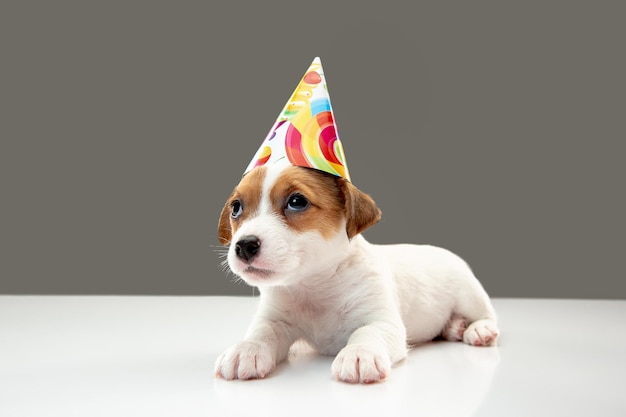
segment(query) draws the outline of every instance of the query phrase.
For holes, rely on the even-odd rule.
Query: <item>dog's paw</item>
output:
[[[448,322],[444,328],[441,335],[445,340],[452,341],[459,341],[463,340],[464,333],[467,328],[467,320],[465,317],[457,315],[453,315]]]
[[[226,380],[240,379],[244,380],[251,379],[263,378],[269,374],[276,366],[275,359],[270,348],[262,343],[248,341],[244,341],[228,349],[218,357],[215,367],[215,375]]]
[[[499,331],[495,322],[491,319],[481,319],[483,320],[478,320],[470,324],[463,334],[463,342],[474,346],[494,346],[499,335]]]
[[[372,383],[380,381],[386,378],[389,374],[391,370],[391,361],[387,353],[378,353],[366,346],[360,346],[348,345],[341,350],[333,362],[332,367],[332,373],[337,380],[350,383]]]

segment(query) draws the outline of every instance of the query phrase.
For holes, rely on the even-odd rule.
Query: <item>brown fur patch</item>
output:
[[[228,245],[232,239],[232,235],[243,221],[255,213],[260,203],[262,190],[266,172],[266,167],[258,167],[244,176],[241,181],[233,191],[231,195],[226,202],[222,210],[218,224],[218,238],[221,244]],[[239,200],[242,205],[243,209],[241,216],[236,219],[231,218],[232,204],[235,200]]]
[[[339,177],[338,184],[342,191],[345,201],[345,213],[347,221],[346,228],[349,239],[360,233],[378,222],[381,218],[382,213],[372,198],[367,194],[361,191],[347,180]]]
[[[270,192],[270,200],[275,211],[283,216],[290,227],[299,232],[314,230],[319,230],[324,238],[329,238],[336,233],[341,222],[344,209],[343,197],[337,186],[335,177],[316,170],[298,167],[288,167],[280,174]],[[309,208],[300,212],[285,210],[288,198],[295,193],[299,193],[309,201]]]
[[[346,220],[346,232],[349,239],[381,220],[381,213],[372,198],[358,189],[347,180],[317,170],[299,167],[288,167],[278,177],[270,192],[270,201],[275,212],[283,217],[286,223],[294,230],[299,232],[319,230],[326,239],[335,235],[344,215]],[[218,224],[218,239],[224,245],[228,245],[240,224],[255,213],[259,206],[262,196],[263,185],[266,175],[266,167],[258,167],[244,176],[223,207]],[[309,207],[302,211],[285,210],[289,197],[295,193],[299,193],[309,201]],[[239,199],[243,208],[241,216],[236,219],[231,218],[232,202]]]

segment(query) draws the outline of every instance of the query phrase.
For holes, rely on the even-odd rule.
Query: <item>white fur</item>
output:
[[[461,340],[472,345],[483,346],[495,344],[498,334],[495,312],[486,293],[465,262],[448,250],[424,245],[373,245],[360,235],[347,239],[344,222],[331,239],[326,239],[318,232],[295,233],[271,209],[267,196],[283,166],[269,166],[265,180],[262,201],[256,214],[245,221],[232,237],[232,243],[248,235],[258,236],[262,242],[262,249],[251,265],[261,271],[250,271],[247,264],[237,258],[232,244],[229,250],[228,261],[231,270],[251,285],[258,286],[261,294],[259,309],[242,342],[225,351],[217,360],[215,374],[227,380],[234,379],[263,378],[275,368],[276,364],[285,359],[291,346],[296,340],[303,339],[322,354],[337,355],[332,365],[332,374],[340,381],[366,383],[380,381],[388,376],[392,365],[407,356],[407,346],[427,342],[440,335],[449,340]]]

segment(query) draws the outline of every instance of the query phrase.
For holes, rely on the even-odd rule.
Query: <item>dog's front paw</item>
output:
[[[495,346],[499,335],[499,331],[494,320],[488,319],[481,319],[483,320],[478,320],[470,324],[465,331],[463,335],[463,342],[474,346]]]
[[[388,354],[384,352],[379,353],[365,346],[353,345],[348,345],[341,350],[335,359],[332,365],[332,373],[337,380],[350,383],[372,383],[380,381],[386,378],[389,374],[391,370],[391,361]]]
[[[245,380],[250,379],[263,378],[269,374],[276,366],[276,361],[270,348],[266,345],[258,342],[244,341],[228,349],[218,357],[215,367],[215,375],[227,380],[240,379]]]

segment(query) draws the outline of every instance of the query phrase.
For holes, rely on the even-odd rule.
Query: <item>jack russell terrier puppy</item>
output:
[[[381,213],[372,198],[345,179],[314,169],[277,163],[255,168],[245,175],[225,204],[219,220],[218,234],[221,244],[229,245],[227,260],[229,268],[247,283],[260,289],[260,305],[243,341],[226,350],[217,360],[214,373],[225,380],[263,378],[272,372],[279,363],[287,358],[290,347],[298,340],[304,340],[322,354],[337,355],[332,364],[332,373],[337,380],[352,383],[372,383],[385,379],[390,373],[392,365],[406,357],[408,346],[428,342],[438,337],[475,346],[495,346],[499,332],[494,309],[486,292],[465,262],[447,250],[431,246],[406,244],[378,245],[369,243],[360,233],[380,220]]]

